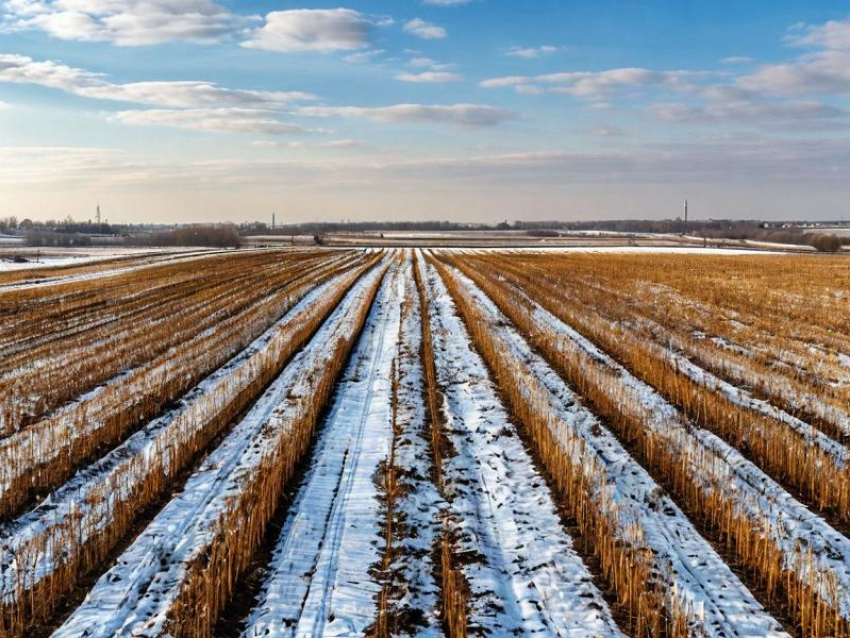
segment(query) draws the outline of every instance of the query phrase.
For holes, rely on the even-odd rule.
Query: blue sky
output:
[[[212,0],[0,0],[0,213],[35,218],[90,216],[98,201],[112,221],[193,221],[266,219],[275,210],[283,220],[394,219],[574,219],[675,216],[685,195],[699,217],[850,218],[850,103],[850,8],[827,0],[756,2],[425,0],[325,2],[228,2]]]

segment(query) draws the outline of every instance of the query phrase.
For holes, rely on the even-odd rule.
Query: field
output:
[[[850,637],[850,269],[845,257],[679,249],[569,250],[298,247],[145,254],[0,272],[0,638],[368,636],[752,636]]]

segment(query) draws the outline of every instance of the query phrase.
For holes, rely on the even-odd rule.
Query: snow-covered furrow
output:
[[[444,430],[457,454],[443,460],[443,475],[452,514],[460,523],[456,553],[470,559],[461,566],[469,586],[469,630],[493,635],[621,636],[585,565],[572,548],[572,540],[561,525],[551,493],[509,420],[482,358],[473,350],[471,340],[446,288],[436,271],[429,264],[422,277],[428,291],[434,355],[439,385],[442,389]]]
[[[643,328],[647,329],[660,340],[687,354],[694,361],[700,362],[704,368],[708,366],[716,370],[734,383],[764,388],[792,410],[801,408],[831,424],[850,439],[850,414],[790,380],[782,373],[765,373],[739,362],[738,357],[755,360],[758,354],[750,349],[717,335],[709,340],[717,347],[708,350],[701,343],[708,338],[703,331],[691,331],[694,341],[686,340],[676,335],[674,330],[669,329],[650,318],[651,312],[641,309],[638,302],[637,307],[641,316],[635,321]],[[677,291],[656,285],[654,289],[653,305],[676,307],[684,305],[695,310],[706,323],[716,324],[718,313],[729,311],[707,306],[682,297]],[[624,292],[590,279],[582,279],[581,283],[619,301],[625,307],[635,307],[635,298]],[[770,417],[785,421],[788,415],[782,410],[765,406],[773,414],[767,414],[759,404],[765,403],[751,397],[742,399],[748,407]],[[774,344],[774,337],[763,332],[756,332],[755,342]],[[760,353],[769,361],[776,356],[776,349],[760,347]],[[787,422],[796,430],[800,420],[795,419]],[[733,388],[718,386],[718,390],[735,392]],[[658,302],[657,295],[665,297],[668,301]],[[739,321],[731,320],[732,325],[743,326]],[[809,426],[803,425],[801,433],[807,430]]]
[[[300,275],[307,269],[339,259],[322,257],[317,259],[276,263],[270,260],[244,268],[224,267],[224,272],[219,273],[223,259],[197,265],[195,274],[188,268],[136,291],[137,285],[121,285],[105,307],[101,307],[102,295],[87,299],[86,303],[74,302],[74,311],[57,319],[32,308],[17,331],[12,325],[4,325],[4,331],[12,331],[7,336],[14,346],[5,350],[0,356],[5,373],[0,376],[0,384],[10,390],[8,377],[20,370],[28,375],[18,377],[19,382],[43,372],[53,374],[64,364],[79,365],[99,353],[105,357],[104,366],[119,356],[131,366],[139,352],[134,337],[140,324],[154,332],[165,323],[191,336],[193,323],[209,325],[232,314],[235,303],[239,304],[251,296],[249,292],[265,288],[269,291],[287,277]],[[199,320],[192,322],[184,318],[200,316]],[[171,338],[174,343],[182,340],[176,335]],[[91,382],[96,382],[101,378],[94,375]],[[62,301],[46,305],[61,305]]]
[[[368,574],[368,569],[380,561],[382,545],[375,542],[382,534],[380,515],[381,506],[375,480],[381,464],[389,461],[392,438],[392,374],[398,353],[399,326],[406,273],[395,272],[384,284],[344,376],[338,387],[309,469],[283,528],[259,603],[250,618],[246,636],[289,636],[362,635],[377,619],[377,600],[381,587]]]
[[[702,302],[685,296],[675,288],[655,283],[639,282],[639,290],[651,291],[651,303],[657,307],[679,309],[684,307],[694,314],[690,328],[703,336],[710,326],[717,328],[725,326],[724,335],[712,337],[716,344],[736,353],[761,362],[773,368],[785,371],[793,376],[804,370],[815,378],[837,387],[850,384],[850,370],[842,370],[841,350],[848,350],[847,338],[820,326],[812,326],[796,323],[777,335],[776,326],[766,326],[764,322],[751,317],[744,317],[734,308]],[[601,284],[596,279],[582,278],[581,283],[630,304],[634,303],[634,298],[620,290]],[[821,341],[820,350],[811,351],[814,336]],[[674,310],[672,314],[682,320],[682,315]],[[822,347],[827,345],[832,351]]]
[[[544,330],[562,337],[560,343],[565,353],[588,357],[605,365],[619,380],[619,401],[640,411],[644,423],[654,436],[667,443],[671,453],[684,464],[686,473],[694,478],[700,488],[710,495],[722,490],[722,498],[733,500],[739,514],[746,518],[783,552],[786,568],[796,573],[803,583],[811,582],[822,599],[833,605],[843,618],[850,619],[850,541],[799,502],[733,447],[707,430],[685,424],[679,412],[653,388],[639,380],[586,338],[517,289],[513,289],[534,308],[534,321]]]
[[[335,356],[335,343],[353,338],[358,326],[357,316],[385,269],[374,268],[358,281],[308,344],[301,350],[245,416],[192,476],[184,487],[122,555],[115,566],[102,576],[83,603],[55,634],[54,638],[138,636],[160,636],[165,631],[172,606],[185,586],[190,567],[210,546],[228,509],[268,457],[275,452],[293,424],[301,420],[310,403],[306,398],[312,396],[323,375],[317,372],[327,368],[329,358]]]
[[[440,513],[447,507],[432,479],[432,458],[430,425],[427,419],[425,396],[426,379],[421,355],[422,341],[422,312],[418,291],[411,273],[406,272],[405,285],[406,302],[403,307],[400,350],[397,361],[398,382],[397,387],[396,441],[394,459],[397,470],[399,487],[394,509],[402,531],[396,529],[393,542],[397,551],[389,567],[391,588],[390,612],[409,619],[417,619],[415,628],[409,632],[419,638],[436,638],[443,635],[440,622],[439,606],[440,586],[435,578],[434,552],[442,531]]]
[[[129,294],[124,291],[119,296],[121,305],[106,312],[95,303],[95,309],[77,307],[73,316],[63,315],[61,322],[33,331],[30,317],[24,318],[23,331],[12,332],[5,340],[0,339],[0,348],[8,368],[9,358],[16,363],[13,369],[0,375],[0,381],[4,381],[18,369],[31,371],[57,365],[57,356],[65,360],[90,356],[93,348],[107,348],[111,345],[121,345],[141,322],[152,329],[179,316],[190,316],[208,308],[217,310],[204,315],[204,320],[210,322],[230,312],[228,304],[233,300],[244,297],[244,290],[239,290],[253,281],[261,280],[264,272],[270,275],[276,270],[280,273],[280,266],[270,263],[261,270],[244,273],[232,273],[226,282],[214,281],[220,292],[214,297],[205,297],[190,304],[186,301],[186,287],[177,290],[174,279],[158,282],[154,286]],[[198,278],[188,270],[183,277],[183,282]],[[176,307],[175,312],[163,315],[163,307]],[[207,271],[207,277],[216,277],[215,272]],[[301,265],[292,264],[293,272]],[[7,324],[4,329],[8,330],[13,327]]]
[[[716,336],[716,343],[794,377],[804,370],[806,377],[816,384],[824,384],[840,387],[850,385],[850,371],[842,363],[842,352],[850,348],[847,337],[823,326],[809,325],[802,321],[780,322],[784,327],[778,331],[776,325],[771,325],[762,318],[744,317],[732,308],[697,303],[682,297],[677,290],[664,290],[665,299],[653,301],[663,306],[669,302],[674,308],[683,303],[696,312],[698,319],[692,327],[697,330],[710,331],[713,327],[723,331]],[[717,317],[729,317],[718,323]]]
[[[695,363],[689,358],[676,351],[685,351],[689,346],[670,333],[666,335],[670,348],[662,347],[655,343],[646,343],[646,347],[654,356],[665,359],[675,366],[678,371],[697,384],[723,397],[733,404],[784,424],[796,433],[807,445],[819,450],[831,457],[838,468],[846,468],[850,462],[850,451],[845,446],[831,438],[809,424],[778,408],[767,401],[756,398],[747,390],[732,384],[720,378],[708,370]],[[664,330],[657,325],[650,324],[650,320],[644,320],[651,328]],[[612,330],[616,330],[618,326],[613,322],[609,324]]]
[[[455,271],[455,276],[467,295],[486,318],[489,331],[499,345],[498,349],[520,369],[526,369],[547,391],[550,425],[565,454],[572,459],[573,464],[587,467],[592,476],[603,476],[596,493],[588,495],[596,504],[611,504],[613,517],[618,525],[618,541],[651,551],[654,557],[655,569],[669,597],[668,608],[684,615],[689,620],[689,630],[700,636],[784,636],[781,626],[763,608],[706,540],[702,538],[686,516],[589,410],[583,406],[580,399],[542,357],[535,352],[490,299],[465,274]]]
[[[322,299],[346,287],[358,273],[347,273],[336,277],[312,290],[279,321],[230,362],[206,378],[184,397],[174,409],[152,421],[94,464],[82,470],[33,510],[0,530],[0,600],[9,604],[19,593],[28,591],[52,573],[57,567],[53,557],[64,557],[64,548],[81,546],[101,530],[113,524],[116,506],[130,501],[146,482],[174,474],[173,458],[180,453],[182,446],[199,435],[229,403],[262,374],[262,370],[293,345],[292,339],[300,327],[308,324],[322,305]],[[19,557],[26,557],[26,563],[19,562]],[[352,300],[341,307],[351,307]]]
[[[766,389],[792,410],[801,409],[830,423],[850,439],[850,413],[825,401],[815,393],[810,392],[781,373],[766,373],[740,363],[737,357],[755,360],[758,355],[750,349],[720,336],[714,336],[709,339],[705,333],[697,330],[690,333],[695,341],[687,341],[653,320],[647,312],[640,312],[643,316],[637,320],[639,324],[670,343],[673,347],[688,354],[691,359],[701,361],[704,367],[706,360],[710,360],[712,368],[722,370],[722,374],[737,384],[743,383]],[[614,297],[629,305],[634,305],[634,300],[622,292],[599,284],[587,282],[602,293]],[[760,353],[769,360],[777,355],[775,350],[760,347]],[[705,319],[717,317],[707,309],[698,308]],[[774,339],[769,335],[759,333],[762,342],[773,343]],[[717,347],[706,351],[700,342],[709,341]],[[674,296],[678,305],[685,302],[680,296]],[[773,416],[783,421],[785,417]],[[665,289],[664,294],[673,294]],[[794,368],[789,373],[794,374]]]
[[[773,397],[775,401],[793,411],[801,410],[830,424],[837,430],[836,436],[843,439],[850,439],[850,412],[810,391],[801,384],[793,382],[785,375],[778,373],[766,373],[739,362],[729,352],[751,359],[755,358],[747,349],[730,342],[722,337],[709,337],[704,333],[697,331],[691,334],[694,343],[674,338],[674,347],[684,352],[704,365],[707,361],[725,377],[737,383],[760,388]],[[704,349],[701,343],[707,341],[713,344]]]
[[[102,269],[71,275],[59,276],[48,278],[39,278],[35,280],[25,280],[17,283],[13,283],[0,286],[0,295],[6,292],[26,290],[93,280],[105,277],[110,277],[166,264],[187,263],[217,255],[232,253],[232,250],[208,250],[200,253],[194,252],[187,255],[169,255],[129,266]],[[239,253],[250,252],[263,249],[245,249]]]
[[[204,331],[180,346],[172,348],[162,356],[133,369],[125,371],[35,424],[0,441],[0,503],[4,502],[14,483],[35,472],[44,471],[76,449],[77,443],[86,438],[96,437],[103,428],[122,411],[143,401],[157,388],[173,382],[186,375],[186,371],[205,363],[215,363],[226,357],[235,355],[239,342],[258,334],[267,326],[290,309],[315,286],[307,280],[281,298],[278,292],[259,303],[272,302],[267,312],[258,315],[249,323],[245,318],[233,317]],[[235,337],[242,337],[233,343],[230,352],[204,352],[202,361],[198,361],[197,348],[208,347],[209,338],[218,333],[223,347]],[[321,268],[314,273],[318,279],[327,274],[329,269]]]

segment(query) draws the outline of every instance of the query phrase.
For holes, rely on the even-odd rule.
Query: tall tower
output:
[[[687,224],[688,220],[688,201],[686,198],[684,201],[684,220]]]
[[[275,230],[276,222],[276,213],[273,212],[272,217],[272,230]]]
[[[101,213],[99,204],[98,203],[96,210],[96,221],[99,226],[101,223]]]

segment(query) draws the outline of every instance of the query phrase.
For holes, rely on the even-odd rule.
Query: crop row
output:
[[[97,298],[80,309],[84,325],[69,335],[67,313],[57,318],[51,310],[47,326],[29,325],[27,331],[49,341],[40,345],[28,343],[24,349],[3,358],[6,371],[0,378],[0,401],[4,407],[1,426],[6,434],[16,431],[104,382],[163,354],[260,301],[328,257],[311,258],[261,255],[266,263],[252,263],[257,258],[223,264],[201,262],[195,270],[184,265],[176,274],[176,282],[169,277],[152,291],[136,294],[132,287],[119,292],[117,307],[104,308]],[[101,325],[88,325],[93,320],[99,321]]]
[[[306,343],[359,277],[375,261],[371,258],[367,263],[337,276],[311,291],[277,323],[229,363],[220,368],[179,401],[176,407],[148,424],[116,448],[76,476],[35,509],[2,530],[6,551],[2,558],[3,631],[10,635],[20,635],[32,621],[47,619],[82,574],[98,566],[148,504],[152,504],[213,439],[227,429],[232,420],[255,399],[299,348]]]
[[[850,589],[846,557],[850,555],[850,542],[815,515],[806,509],[731,446],[705,430],[694,427],[650,385],[645,384],[592,343],[600,334],[589,339],[540,306],[545,304],[558,312],[565,302],[563,297],[534,281],[522,281],[522,289],[505,281],[505,268],[487,272],[487,277],[467,267],[466,271],[551,360],[553,364],[610,425],[648,467],[655,478],[671,490],[678,503],[695,516],[705,530],[717,533],[739,560],[753,572],[772,600],[780,596],[806,636],[846,635],[850,631],[848,602]],[[616,351],[613,344],[604,340],[605,347]]]

